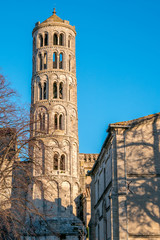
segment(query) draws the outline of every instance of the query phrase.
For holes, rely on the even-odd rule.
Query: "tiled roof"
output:
[[[52,21],[55,22],[64,22],[62,19],[55,14],[54,14],[48,18],[44,21],[42,22],[44,23]]]
[[[153,114],[148,115],[146,116],[131,120],[127,121],[118,122],[116,123],[112,123],[109,125],[110,127],[121,126],[132,126],[130,125],[138,123],[144,120],[147,120],[160,115],[160,111],[159,113]]]

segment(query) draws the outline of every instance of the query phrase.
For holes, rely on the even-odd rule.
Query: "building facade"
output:
[[[95,240],[105,240],[109,239],[116,240],[125,240],[142,239],[153,240],[160,239],[160,113],[129,121],[123,122],[108,125],[108,135],[102,147],[100,154],[91,171],[90,174],[92,178],[91,189],[91,204],[90,239]]]
[[[29,229],[23,235],[22,239],[49,239],[70,239],[74,240],[83,239],[86,234],[86,229],[90,212],[89,206],[84,199],[85,193],[89,183],[85,176],[86,171],[91,169],[98,154],[79,154],[78,125],[77,102],[77,88],[76,69],[75,46],[75,40],[76,34],[75,27],[70,25],[68,21],[60,19],[56,14],[54,9],[53,15],[43,22],[37,22],[32,32],[33,40],[33,66],[31,90],[31,137],[36,140],[36,145],[30,147],[30,155],[34,162],[32,165],[32,179],[34,180],[29,183],[26,200],[27,209],[31,209],[33,205],[36,210],[31,212],[26,210],[25,218]],[[87,199],[90,201],[90,194]]]

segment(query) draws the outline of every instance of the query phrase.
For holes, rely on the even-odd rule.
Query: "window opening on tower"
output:
[[[57,83],[55,81],[53,84],[53,98],[57,98]]]
[[[45,131],[45,113],[43,113],[42,124],[42,131]]]
[[[71,46],[71,41],[69,37],[68,42],[68,48],[72,47]]]
[[[60,170],[63,170],[64,172],[65,168],[65,155],[61,155],[60,162]]]
[[[56,69],[57,67],[57,53],[55,51],[53,54],[53,68]]]
[[[42,70],[42,54],[40,52],[39,56],[40,66],[40,70]]]
[[[54,156],[54,170],[58,170],[58,155],[56,153]]]
[[[48,44],[48,33],[45,33],[44,44],[46,47]]]
[[[49,120],[48,116],[47,109],[40,107],[39,111],[36,113],[35,118],[36,122],[35,120],[35,127],[36,133],[35,133],[36,135],[42,132],[44,133],[48,133],[48,120]],[[39,131],[41,132],[38,132]]]
[[[45,131],[45,113],[41,114],[40,112],[39,117],[40,127],[40,131]]]
[[[47,86],[46,82],[44,82],[44,86],[43,99],[44,99],[48,98],[45,96],[47,95],[46,92],[46,86]]]
[[[40,128],[41,132],[42,130],[43,127],[42,126],[42,117],[40,112],[39,116]]]
[[[55,130],[58,129],[58,115],[56,113],[54,119],[54,124]]]
[[[34,74],[35,68],[35,57],[33,55],[33,65],[32,70]]]
[[[53,45],[58,45],[58,37],[56,33],[53,35]]]
[[[36,47],[36,42],[34,37],[33,42],[33,51],[35,51]]]
[[[42,100],[42,87],[40,82],[39,85],[39,100]]]
[[[44,53],[44,69],[47,69],[47,53]]]
[[[63,118],[62,113],[59,117],[59,129],[62,130],[63,130]]]
[[[61,33],[59,39],[59,45],[64,46],[64,34]]]
[[[62,99],[63,99],[63,83],[61,82],[59,86],[59,98]]]
[[[63,69],[63,53],[60,53],[59,58],[59,69]]]
[[[43,37],[40,33],[39,36],[40,47],[43,47]]]

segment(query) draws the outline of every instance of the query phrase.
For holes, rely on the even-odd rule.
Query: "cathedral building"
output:
[[[78,126],[77,97],[76,63],[75,50],[75,40],[76,34],[75,27],[69,24],[69,21],[63,20],[57,16],[54,8],[53,15],[41,23],[37,22],[32,32],[33,40],[33,66],[31,90],[31,136],[35,138],[37,142],[36,146],[30,146],[30,155],[34,160],[31,173],[33,181],[28,185],[25,219],[28,229],[23,235],[22,239],[32,240],[31,239],[47,240],[70,239],[74,240],[83,239],[87,233],[86,229],[90,218],[90,190],[89,192],[90,177],[85,176],[88,170],[90,170],[98,156],[97,154],[79,154]],[[32,207],[32,204],[40,214],[31,214],[26,210]],[[29,226],[33,226],[31,232]]]

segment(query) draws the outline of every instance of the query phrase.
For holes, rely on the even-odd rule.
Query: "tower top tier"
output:
[[[59,18],[56,14],[55,8],[54,7],[53,15],[48,18],[44,21],[42,23],[38,22],[35,25],[35,27],[32,32],[32,36],[34,33],[34,32],[41,28],[48,26],[62,26],[70,29],[74,31],[74,32],[76,35],[75,26],[70,25],[69,23],[70,22],[66,20],[62,20],[60,17]]]

